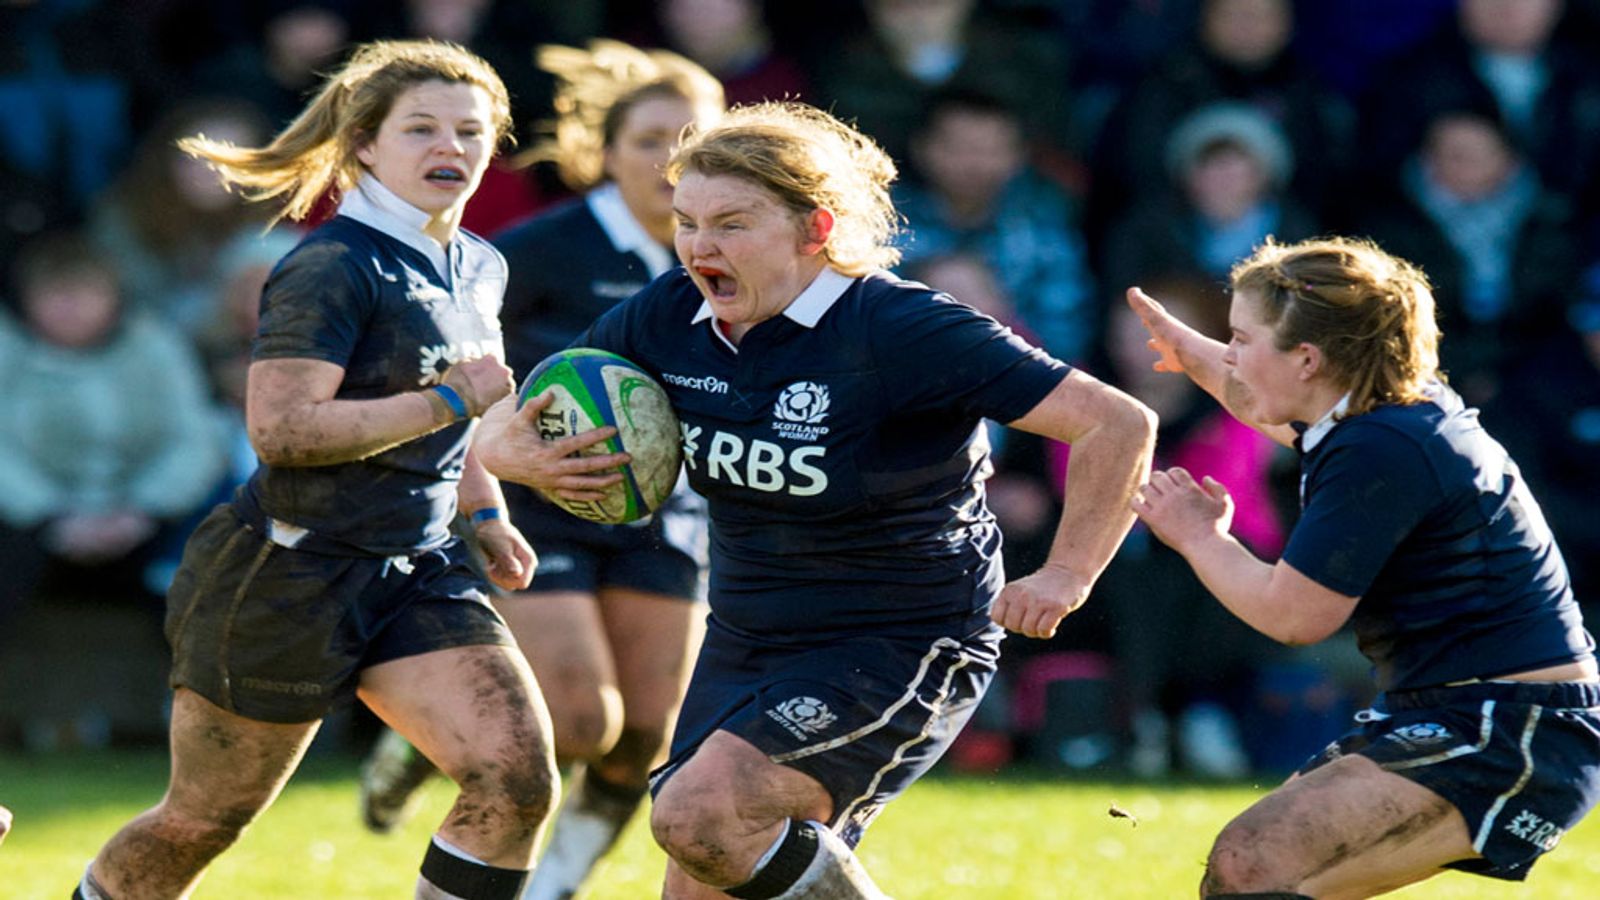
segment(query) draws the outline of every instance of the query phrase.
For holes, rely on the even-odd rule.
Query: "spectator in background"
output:
[[[260,242],[268,213],[248,205],[222,185],[205,164],[182,153],[174,143],[180,136],[197,133],[242,145],[251,145],[266,137],[267,123],[255,106],[224,99],[194,99],[174,109],[142,140],[135,158],[93,210],[90,222],[93,236],[114,261],[121,275],[125,300],[132,309],[155,316],[192,339],[218,314],[223,282],[218,263],[239,245]]]
[[[1537,172],[1517,150],[1514,141],[1492,113],[1459,110],[1436,112],[1428,122],[1421,150],[1404,164],[1397,196],[1365,217],[1363,231],[1393,253],[1414,261],[1430,276],[1444,334],[1441,367],[1468,403],[1479,406],[1494,400],[1506,367],[1560,327],[1566,296],[1578,274],[1577,253],[1564,200],[1545,191]]]
[[[1075,95],[1075,133],[1085,146],[1093,146],[1108,114],[1121,98],[1167,55],[1194,34],[1202,0],[1142,0],[1132,3],[1121,0],[1061,0],[1047,4],[1050,8],[1063,41],[1073,48],[1072,89]]]
[[[810,92],[808,76],[798,63],[775,48],[761,0],[657,0],[657,16],[669,46],[703,66],[723,84],[729,105],[767,100],[805,99]]]
[[[280,4],[260,4],[248,40],[240,41],[198,67],[193,80],[198,90],[210,95],[224,95],[253,104],[263,112],[271,129],[285,127],[303,108],[305,96],[319,84],[321,73],[336,64],[347,48],[353,31],[348,0],[293,0]]]
[[[1600,519],[1595,510],[1594,468],[1600,457],[1600,265],[1592,266],[1584,279],[1583,298],[1569,308],[1568,325],[1540,344],[1509,372],[1499,398],[1482,413],[1487,426],[1502,436],[1507,449],[1517,461],[1531,489],[1540,497],[1545,516],[1563,551],[1573,583],[1574,595],[1591,610],[1600,602]]]
[[[55,232],[30,242],[16,261],[17,317],[0,315],[0,461],[0,532],[6,566],[0,598],[0,618],[16,610],[38,590],[103,599],[135,599],[149,604],[153,617],[160,613],[157,596],[166,584],[149,584],[146,568],[163,538],[202,503],[223,472],[223,454],[202,371],[191,347],[169,328],[125,306],[116,272],[102,252],[76,233]]]
[[[1273,120],[1252,106],[1232,101],[1204,106],[1179,122],[1165,147],[1168,181],[1175,189],[1167,193],[1150,195],[1114,224],[1105,243],[1101,270],[1107,285],[1124,287],[1148,281],[1152,276],[1185,275],[1223,285],[1233,264],[1251,253],[1269,234],[1289,241],[1310,237],[1316,230],[1313,214],[1287,191],[1295,163],[1289,143]]]
[[[933,95],[922,115],[923,126],[915,135],[911,152],[920,180],[897,191],[897,204],[906,221],[903,252],[906,262],[959,252],[976,254],[988,264],[1015,306],[1016,316],[1052,355],[1067,361],[1082,358],[1097,327],[1093,284],[1082,239],[1074,229],[1076,210],[1071,198],[1028,166],[1023,125],[1013,109],[993,96],[951,87]]]
[[[1317,212],[1344,178],[1351,158],[1354,123],[1347,104],[1288,51],[1295,28],[1291,0],[1205,0],[1192,44],[1167,56],[1112,112],[1097,142],[1088,223],[1091,241],[1098,242],[1117,215],[1150,192],[1165,193],[1167,150],[1172,133],[1188,113],[1213,102],[1232,101],[1251,105],[1278,124],[1297,163],[1288,189]]]
[[[1093,599],[1110,620],[1119,693],[1128,711],[1131,744],[1126,759],[1130,770],[1143,778],[1165,774],[1173,763],[1173,750],[1184,772],[1203,778],[1240,778],[1251,769],[1239,721],[1257,668],[1279,655],[1275,644],[1218,606],[1181,556],[1152,538],[1147,527],[1137,524],[1098,584]],[[1270,496],[1268,476],[1275,445],[1234,418],[1186,379],[1173,379],[1151,369],[1145,329],[1131,309],[1118,303],[1109,310],[1104,340],[1105,370],[1113,383],[1153,409],[1159,416],[1156,467],[1182,466],[1229,483],[1236,503],[1233,535],[1269,559],[1281,549],[1284,530]],[[1145,286],[1201,332],[1216,337],[1227,336],[1227,297],[1208,279],[1176,276],[1145,280]],[[1057,467],[1065,469],[1066,459],[1057,457]]]
[[[132,140],[132,106],[136,87],[126,68],[138,57],[119,44],[130,36],[131,24],[118,4],[95,2],[39,2],[0,4],[0,109],[0,151],[9,165],[42,182],[62,185],[65,201],[78,212],[110,181]]]
[[[1370,178],[1393,182],[1403,177],[1404,164],[1428,138],[1428,130],[1441,113],[1465,109],[1495,110],[1547,189],[1574,202],[1577,221],[1591,224],[1599,210],[1597,176],[1600,172],[1600,76],[1590,51],[1563,39],[1558,27],[1566,4],[1561,0],[1461,0],[1457,16],[1416,52],[1402,55],[1377,78],[1361,109],[1363,168]]]
[[[1071,148],[1071,103],[1066,87],[1069,68],[1068,48],[1050,34],[1014,28],[1005,20],[977,9],[977,0],[867,0],[868,31],[844,39],[844,46],[819,66],[818,77],[823,106],[833,104],[837,113],[853,120],[899,162],[905,162],[912,137],[924,120],[929,96],[946,87],[975,89],[998,98],[1021,114],[1025,139],[1043,146]]]
[[[11,284],[11,265],[17,249],[49,229],[62,226],[72,218],[73,213],[61,192],[61,185],[26,173],[4,154],[0,154],[0,285]]]
[[[1293,52],[1316,68],[1328,85],[1350,100],[1361,97],[1372,84],[1376,73],[1402,53],[1415,52],[1417,47],[1433,37],[1441,23],[1455,16],[1458,0],[1409,0],[1399,3],[1389,0],[1319,0],[1295,4],[1296,30]]]

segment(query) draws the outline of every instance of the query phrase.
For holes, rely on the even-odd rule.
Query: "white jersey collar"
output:
[[[1351,400],[1351,394],[1346,393],[1339,401],[1314,423],[1307,427],[1300,437],[1300,448],[1302,452],[1309,453],[1332,429],[1339,419],[1348,408]]]
[[[608,182],[591,190],[585,197],[585,202],[616,250],[621,253],[633,252],[644,262],[652,279],[673,268],[675,262],[672,252],[652,238],[627,207],[618,187],[614,182]]]
[[[823,316],[857,279],[826,266],[801,293],[783,310],[782,315],[807,328],[814,328]],[[703,301],[691,322],[698,323],[712,317],[712,308],[709,301]]]
[[[367,173],[362,176],[355,189],[343,195],[337,213],[374,228],[418,250],[432,262],[438,274],[449,284],[451,280],[451,270],[446,249],[422,230],[432,218],[428,213],[408,203],[381,183],[374,175]]]

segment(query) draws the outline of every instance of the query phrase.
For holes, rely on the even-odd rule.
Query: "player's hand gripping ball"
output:
[[[682,459],[679,423],[662,386],[628,359],[598,349],[572,348],[550,355],[531,371],[518,393],[518,405],[548,390],[552,395],[551,404],[539,413],[538,426],[542,438],[552,441],[604,426],[616,426],[618,435],[585,449],[585,455],[627,452],[633,461],[622,469],[623,480],[605,490],[605,498],[598,501],[574,501],[541,491],[546,500],[587,521],[621,525],[652,514],[670,496],[678,480]]]

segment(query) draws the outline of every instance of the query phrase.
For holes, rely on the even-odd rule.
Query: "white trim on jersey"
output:
[[[807,328],[814,328],[823,316],[857,279],[829,267],[823,269],[805,289],[782,311],[782,315]],[[712,308],[709,301],[703,301],[690,323],[697,324],[713,316]]]
[[[1332,408],[1314,423],[1307,428],[1300,438],[1300,448],[1302,453],[1309,453],[1332,429],[1342,414],[1348,409],[1352,394],[1346,393]]]
[[[643,261],[652,280],[674,267],[675,260],[671,251],[654,240],[629,210],[615,182],[606,182],[587,193],[585,202],[618,253],[633,253]]]
[[[376,177],[368,173],[360,178],[356,190],[348,193],[341,200],[337,213],[380,231],[423,253],[432,263],[443,282],[453,290],[453,279],[446,249],[422,230],[431,219],[430,215],[408,203],[381,183]]]

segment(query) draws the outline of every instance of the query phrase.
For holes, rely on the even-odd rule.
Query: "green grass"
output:
[[[990,779],[939,775],[925,780],[889,808],[868,833],[860,854],[879,882],[898,900],[1040,900],[1055,898],[1192,898],[1212,835],[1265,788],[1248,785],[1218,786],[1071,781],[1018,775]],[[356,822],[354,759],[326,755],[309,760],[274,807],[210,870],[196,898],[410,898],[421,850],[452,797],[449,784],[437,781],[427,788],[423,815],[393,837],[370,836]],[[0,757],[0,802],[15,811],[15,829],[0,848],[0,898],[65,898],[98,846],[126,820],[158,799],[165,785],[166,760],[158,751]],[[1514,885],[1450,873],[1395,895],[1407,898],[1531,898],[1558,900],[1595,897],[1600,879],[1600,820],[1592,819],[1569,834],[1560,849],[1540,863],[1527,884]],[[664,862],[638,817],[584,900],[632,900],[657,896]],[[1112,802],[1136,814],[1138,824],[1106,814]]]

